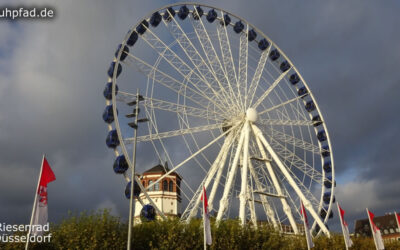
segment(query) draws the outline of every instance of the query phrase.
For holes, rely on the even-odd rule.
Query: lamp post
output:
[[[142,122],[146,122],[149,120],[146,118],[138,119],[138,115],[140,110],[139,107],[139,102],[144,100],[143,95],[142,97],[139,93],[139,89],[137,89],[136,100],[133,101],[128,103],[129,107],[130,106],[136,105],[134,111],[134,113],[126,115],[127,118],[135,117],[135,121],[127,124],[134,129],[134,134],[133,153],[132,160],[131,177],[130,196],[129,217],[127,249],[130,250],[131,248],[132,235],[133,221],[133,207],[135,175],[136,152],[137,136],[138,123]]]

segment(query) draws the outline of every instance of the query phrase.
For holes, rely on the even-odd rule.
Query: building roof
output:
[[[165,172],[169,171],[168,165],[165,166],[165,168],[160,164],[157,165],[149,169],[144,172],[143,173],[143,174],[154,173],[167,173]]]
[[[375,216],[373,222],[374,220],[375,225],[379,228],[383,236],[398,233],[398,227],[394,213],[390,213],[383,216]],[[355,220],[355,233],[363,236],[367,236],[371,237],[372,236],[371,231],[371,229],[368,218],[365,219]]]

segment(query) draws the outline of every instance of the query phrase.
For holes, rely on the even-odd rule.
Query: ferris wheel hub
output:
[[[257,111],[253,108],[249,108],[248,110],[247,108],[246,115],[246,119],[251,122],[255,122],[257,119],[258,115]]]

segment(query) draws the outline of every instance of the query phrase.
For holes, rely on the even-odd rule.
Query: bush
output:
[[[127,223],[121,222],[119,218],[111,215],[107,209],[99,212],[84,212],[78,215],[69,213],[68,217],[58,224],[51,224],[50,229],[52,236],[50,243],[32,243],[29,249],[112,249],[126,249],[127,239]],[[213,243],[208,249],[297,249],[307,249],[305,237],[301,235],[283,235],[267,226],[260,226],[256,229],[251,226],[241,227],[239,220],[229,220],[221,221],[218,227],[212,218],[211,225]],[[203,234],[202,223],[201,219],[195,219],[188,223],[183,223],[176,219],[170,219],[166,221],[155,221],[136,225],[133,229],[132,249],[203,249]],[[314,239],[315,249],[344,249],[344,242],[341,234],[333,234],[331,238],[319,237]],[[375,249],[372,238],[353,238],[354,246],[350,249],[358,249],[362,250]],[[25,243],[0,243],[0,249],[24,249]],[[385,249],[400,249],[400,242],[385,243]],[[24,235],[24,231],[18,234]]]

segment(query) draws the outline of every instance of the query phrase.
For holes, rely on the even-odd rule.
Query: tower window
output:
[[[155,191],[159,191],[160,189],[159,182],[154,185],[154,189]]]
[[[164,191],[168,191],[168,182],[169,181],[165,180],[163,182],[163,189]]]
[[[148,183],[149,187],[153,182],[151,179]],[[153,191],[154,190],[154,186],[150,188],[149,191]]]
[[[172,192],[173,192],[173,181],[170,181],[169,184],[169,191]]]

